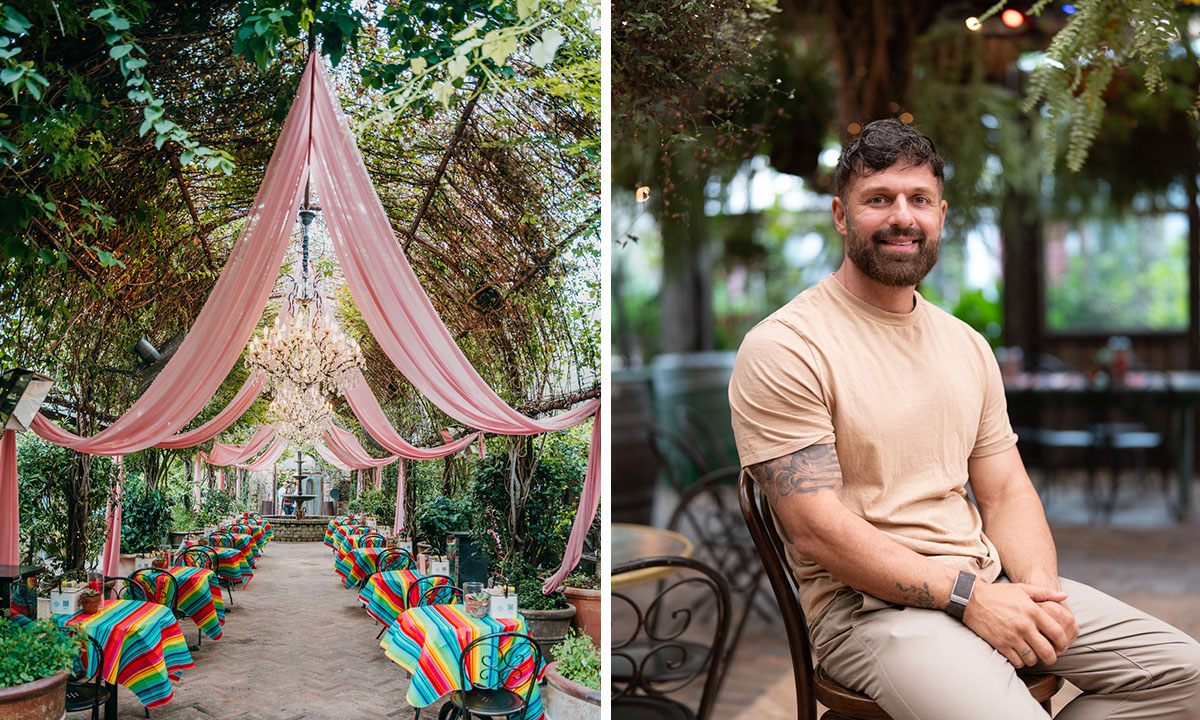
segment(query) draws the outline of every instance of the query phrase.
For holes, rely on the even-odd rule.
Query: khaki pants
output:
[[[1002,720],[1045,719],[1048,715],[1032,698],[1007,659],[967,627],[942,611],[899,607],[854,591],[842,590],[813,624],[811,633],[817,661],[838,683],[874,698],[895,720]],[[1200,643],[1173,627],[1088,586],[1064,579],[1062,585],[1080,629],[1076,642],[1051,666],[1041,669],[1069,680],[1084,692],[1058,713],[1059,720],[1176,719],[1200,719]]]

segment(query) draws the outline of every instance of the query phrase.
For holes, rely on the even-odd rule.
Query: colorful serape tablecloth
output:
[[[178,680],[181,670],[193,667],[193,661],[182,632],[171,611],[165,605],[127,600],[105,600],[97,613],[90,615],[79,613],[72,616],[54,615],[54,623],[60,627],[69,625],[82,628],[102,646],[104,657],[103,678],[111,683],[118,683],[130,689],[147,708],[167,704],[173,697],[172,680]]]
[[[248,521],[240,521],[229,526],[230,532],[247,534],[251,536],[254,546],[260,555],[267,542],[264,529],[260,526],[252,524]]]
[[[180,566],[167,569],[169,573],[175,577],[178,585],[176,604],[177,608],[192,619],[202,631],[214,640],[221,638],[223,633],[222,626],[225,619],[225,609],[216,574],[206,568]]]
[[[371,538],[365,541],[365,545],[363,544],[362,535],[349,535],[339,541],[335,544],[335,548],[337,557],[343,556],[356,549],[367,547],[378,547],[382,549],[385,545],[385,541],[380,540],[376,538]]]
[[[408,609],[408,590],[421,577],[412,571],[407,569],[373,573],[368,579],[358,598],[366,605],[367,612],[376,620],[386,626],[391,626],[404,611]],[[445,584],[447,579],[439,578],[432,586]]]
[[[351,528],[366,528],[366,521],[360,519],[340,521],[335,519],[328,523],[324,539],[324,544],[329,547],[334,548],[337,540],[347,536]]]
[[[253,571],[248,563],[244,552],[235,548],[207,546],[215,551],[218,561],[217,574],[219,578],[235,583],[247,584],[253,576]],[[189,540],[187,546],[201,544]]]
[[[475,618],[466,615],[462,605],[431,605],[412,608],[404,612],[385,634],[381,644],[389,658],[413,674],[406,699],[415,708],[428,706],[451,691],[461,689],[460,658],[464,649],[471,641],[488,634],[507,631],[527,633],[525,621],[520,617],[511,619]],[[506,685],[522,696],[530,681],[543,679],[545,664],[534,672],[532,656],[519,669],[519,677]],[[542,720],[543,712],[539,689],[535,684],[524,720]],[[482,657],[472,657],[468,663],[468,671],[475,680],[491,664]],[[505,650],[511,639],[506,639],[503,646],[490,648],[493,661],[497,652]]]
[[[254,567],[259,556],[260,552],[253,541],[252,536],[244,533],[230,532],[226,533],[216,533],[209,538],[209,544],[214,546],[235,548],[243,552],[250,567]]]
[[[357,548],[343,555],[339,555],[335,560],[334,569],[343,579],[343,583],[346,588],[356,587],[373,573],[378,572],[378,555],[388,548],[382,547],[370,547],[368,548]]]

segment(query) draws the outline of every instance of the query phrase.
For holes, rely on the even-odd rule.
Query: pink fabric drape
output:
[[[340,105],[333,98],[323,67],[312,59],[307,72],[316,75],[311,85],[313,150],[310,178],[322,202],[323,212],[350,292],[380,347],[409,381],[446,413],[472,427],[503,434],[530,434],[565,429],[598,414],[600,400],[587,401],[573,410],[545,420],[530,419],[510,407],[486,384],[457,346],[410,267],[374,189]],[[584,539],[576,530],[589,528],[595,511],[589,512],[582,501],[568,546],[580,551]],[[588,477],[599,478],[599,446],[593,443],[588,462]]]
[[[357,494],[361,495],[364,490],[364,485],[362,473],[362,469],[356,470],[357,479],[357,483],[356,490]]]
[[[198,452],[193,458],[193,472],[192,476],[193,486],[192,485],[193,498],[195,502],[194,508],[200,508],[202,498],[201,479],[202,465]]]
[[[118,469],[118,479],[114,491],[110,493],[106,509],[107,532],[101,558],[101,570],[106,577],[115,577],[119,575],[119,559],[121,544],[121,533],[124,473],[123,456],[118,456],[116,460]]]
[[[460,439],[435,448],[419,448],[411,444],[395,431],[360,372],[355,370],[357,384],[343,393],[351,408],[369,435],[385,449],[403,458],[415,460],[435,459],[455,453],[478,438],[482,441],[482,433],[472,433]]]
[[[223,470],[216,470],[216,486],[217,490],[224,491],[225,487],[225,478]]]
[[[228,466],[247,462],[261,452],[276,435],[276,427],[272,424],[260,426],[249,441],[244,445],[240,446],[220,443],[215,444],[211,453],[199,452],[201,459],[211,465],[218,466]]]
[[[323,443],[318,441],[314,445],[317,452],[324,460],[338,469],[348,472],[350,472],[354,469],[344,463]]]
[[[382,467],[376,467],[373,469],[374,479],[374,485],[376,490],[382,490]]]
[[[240,499],[242,495],[242,489],[243,471],[237,470],[235,477],[235,497]]]
[[[295,102],[290,110],[254,204],[214,288],[182,344],[143,395],[111,426],[87,439],[66,431],[38,415],[32,427],[45,440],[83,452],[100,455],[125,455],[168,440],[200,412],[228,374],[252,335],[277,277],[295,222],[295,209],[299,207],[308,156],[309,102]],[[300,84],[299,97],[307,97],[315,75],[306,73]]]
[[[397,456],[393,455],[382,458],[372,458],[361,445],[354,434],[335,426],[330,426],[328,430],[323,434],[322,438],[326,446],[331,451],[345,464],[356,469],[381,467],[395,461]]]
[[[267,470],[276,462],[281,458],[288,448],[288,442],[277,435],[272,444],[259,458],[248,464],[235,464],[234,467],[252,472],[258,472]]]
[[[0,565],[19,566],[19,513],[16,434],[16,430],[4,430],[0,445]]]
[[[393,528],[393,532],[398,535],[405,529],[405,508],[404,503],[405,495],[406,477],[405,462],[402,460],[397,463],[398,467],[397,480],[397,492]]]
[[[586,535],[596,515],[602,492],[602,480],[598,468],[599,462],[588,466],[577,512],[562,563],[557,571],[547,579],[543,586],[543,592],[548,594],[558,589],[568,574],[573,570],[580,560]],[[601,451],[601,422],[600,411],[596,412],[589,451],[589,458],[598,458]]]
[[[241,417],[262,391],[263,379],[256,374],[251,374],[230,403],[215,416],[201,427],[176,435],[165,441],[158,443],[156,447],[168,449],[178,449],[192,447],[211,439],[227,429]]]

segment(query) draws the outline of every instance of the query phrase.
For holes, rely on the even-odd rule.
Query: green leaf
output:
[[[0,72],[0,82],[10,85],[23,76],[25,71],[24,67],[19,66],[15,68],[7,68]]]
[[[120,31],[128,30],[131,26],[129,22],[123,18],[114,15],[109,21],[110,26],[115,30]]]
[[[129,44],[124,44],[120,45],[117,45],[111,48],[109,54],[112,59],[119,59],[130,53],[133,49],[133,45]]]
[[[7,31],[19,35],[24,34],[31,26],[30,21],[12,6],[4,6],[4,12],[5,18],[3,24],[3,28]]]
[[[164,110],[161,106],[151,105],[144,108],[143,113],[145,118],[152,121],[157,120],[163,116]]]

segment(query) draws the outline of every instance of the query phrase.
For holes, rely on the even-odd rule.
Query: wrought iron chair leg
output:
[[[419,708],[414,708],[415,712],[414,716],[414,720],[419,720],[420,712],[421,709],[418,707]]]
[[[383,625],[379,633],[376,637],[376,640],[379,640],[387,629],[388,629],[388,626],[384,625]]]

